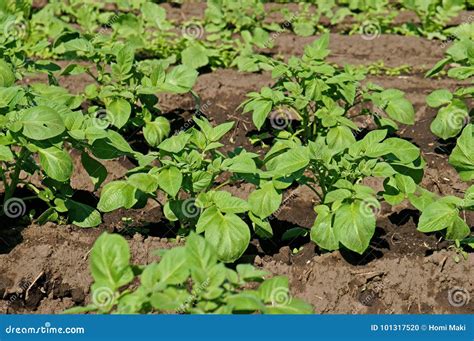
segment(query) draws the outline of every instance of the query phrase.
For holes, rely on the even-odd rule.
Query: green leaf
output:
[[[170,131],[170,125],[169,121],[165,118],[160,116],[155,119],[155,120],[150,122],[146,122],[143,131],[144,136],[146,140],[150,146],[155,147],[159,145],[163,140],[165,138],[169,135]]]
[[[250,231],[247,225],[243,220],[233,213],[223,214],[214,206],[205,210],[200,217],[196,227],[198,232],[201,231],[205,231],[205,238],[216,250],[219,259],[224,262],[232,262],[238,259],[246,250],[250,241]]]
[[[356,142],[356,140],[350,128],[343,126],[337,126],[329,129],[327,136],[327,142],[330,148],[339,151],[343,150],[349,147]]]
[[[339,241],[335,234],[335,231],[332,225],[333,216],[330,211],[328,207],[324,205],[320,205],[315,208],[315,210],[318,214],[315,221],[310,234],[312,242],[313,241],[319,246],[324,249],[329,250],[337,250],[339,247]]]
[[[460,137],[458,138],[457,143],[451,154],[449,158],[449,163],[454,166],[459,173],[462,180],[465,181],[469,181],[474,180],[474,125],[470,123],[463,131]]]
[[[158,148],[165,151],[172,153],[178,153],[182,150],[183,150],[190,137],[190,135],[185,133],[180,133],[180,134],[172,136],[172,137],[166,139],[158,145]]]
[[[130,266],[130,252],[127,241],[122,236],[103,233],[96,241],[91,252],[90,262],[92,275],[95,281],[96,287],[100,286],[104,286],[109,288],[115,290],[131,282],[134,278],[132,270]]]
[[[413,125],[415,120],[415,114],[413,106],[407,99],[403,98],[397,98],[389,101],[388,105],[385,109],[389,117],[401,123],[409,125]]]
[[[304,51],[305,56],[309,57],[309,59],[323,60],[330,52],[328,49],[329,45],[329,34],[326,33],[309,45],[305,46]]]
[[[466,105],[462,102],[455,100],[449,105],[440,109],[436,117],[432,122],[430,127],[432,132],[437,136],[443,139],[454,137],[460,133],[467,121],[469,116]]]
[[[305,168],[309,163],[309,158],[308,151],[306,147],[301,146],[292,149],[277,156],[267,162],[267,169],[271,172],[269,172],[274,178],[288,176],[300,170]]]
[[[182,185],[183,177],[181,173],[177,167],[172,166],[161,170],[157,177],[158,186],[171,196],[175,197],[179,191]]]
[[[449,240],[460,240],[470,235],[471,231],[469,226],[461,217],[457,216],[456,218],[455,216],[453,223],[447,227],[446,235],[446,239]]]
[[[157,177],[153,175],[144,173],[135,173],[137,174],[132,174],[127,180],[127,182],[141,191],[145,193],[150,193],[152,194],[157,191],[158,185]]]
[[[0,59],[0,87],[4,87],[6,88],[10,87],[15,83],[16,79],[15,75],[12,69],[11,65],[2,59]]]
[[[167,74],[165,82],[162,87],[164,91],[168,91],[178,93],[185,93],[190,91],[194,85],[198,76],[198,72],[192,68],[184,65],[181,65],[174,68],[171,72]]]
[[[288,304],[275,306],[267,307],[265,311],[266,314],[313,314],[314,310],[311,305],[303,301],[298,299],[292,298]]]
[[[381,143],[373,146],[367,150],[366,155],[372,157],[378,157],[392,154],[398,158],[402,163],[407,164],[417,160],[420,155],[420,149],[410,142],[399,138],[388,138]]]
[[[10,148],[6,146],[0,145],[0,161],[5,161],[10,162],[8,161],[13,161],[14,159],[13,153],[11,152]]]
[[[97,207],[100,211],[105,212],[109,212],[123,207],[128,209],[132,207],[137,203],[136,194],[137,189],[125,181],[114,181],[106,184],[102,190],[99,202]]]
[[[259,189],[254,191],[250,194],[248,198],[248,202],[250,205],[250,210],[256,215],[261,218],[264,218],[269,216],[273,213],[278,210],[282,200],[282,194],[277,192],[272,183],[273,182],[268,182]]]
[[[81,156],[81,162],[84,168],[89,175],[94,185],[94,190],[97,190],[103,182],[107,177],[108,173],[106,168],[98,161],[91,157],[84,151]]]
[[[116,55],[116,59],[117,63],[111,65],[112,73],[114,78],[120,81],[124,80],[130,77],[131,75],[130,73],[132,69],[134,61],[134,52],[133,48],[127,45],[120,49]]]
[[[86,228],[98,226],[102,222],[100,213],[92,207],[88,205],[80,203],[70,199],[65,200],[65,204],[68,210],[68,215],[73,224],[80,227]]]
[[[44,149],[39,149],[38,152],[39,156],[40,164],[46,174],[53,179],[61,182],[65,182],[70,179],[73,171],[73,165],[72,160],[69,154],[65,151],[55,146]]]
[[[187,262],[188,258],[187,259],[186,249],[183,247],[175,247],[167,251],[164,255],[156,268],[156,275],[159,279],[160,283],[163,283],[167,285],[173,285],[180,284],[186,281],[189,275],[189,266]]]
[[[426,97],[426,101],[429,106],[435,108],[436,108],[442,105],[449,104],[451,101],[453,97],[452,93],[449,90],[445,89],[440,89],[433,91],[431,94]]]
[[[252,117],[253,122],[258,130],[260,130],[272,108],[272,101],[268,100],[260,100],[254,102],[254,107]]]
[[[454,205],[441,201],[437,201],[427,206],[420,217],[418,226],[418,230],[425,233],[438,231],[447,229],[447,238],[452,240],[457,239],[462,239],[470,234],[470,229],[466,222],[459,217],[459,210]]]
[[[187,260],[192,273],[198,271],[208,271],[217,264],[217,257],[214,248],[202,237],[195,233],[191,233],[187,239],[186,246]],[[204,281],[205,277],[199,280]]]
[[[182,64],[188,66],[194,69],[198,69],[198,68],[206,65],[209,63],[209,59],[207,55],[207,49],[200,45],[191,45],[185,49],[181,52]]]
[[[243,213],[249,211],[249,204],[244,200],[237,197],[231,195],[231,193],[224,191],[218,191],[216,192],[212,192],[212,200],[219,210],[220,212],[227,213]]]
[[[62,134],[65,130],[65,126],[61,117],[55,110],[45,106],[37,106],[24,110],[21,120],[23,127],[23,135],[34,140],[46,140]]]
[[[362,201],[356,201],[350,204],[345,204],[338,208],[335,214],[334,223],[334,234],[339,241],[345,246],[351,250],[361,254],[368,248],[371,239],[375,231],[376,223],[375,217],[371,211]]]
[[[287,277],[281,276],[276,276],[263,282],[258,289],[259,295],[263,302],[268,304],[277,305],[284,305],[288,304],[291,299],[289,291],[289,281]]]
[[[227,304],[231,306],[233,311],[250,312],[261,311],[265,308],[263,304],[256,295],[250,294],[247,292],[243,292],[229,296],[226,300]]]
[[[107,112],[109,121],[116,127],[120,129],[127,124],[131,114],[132,109],[130,103],[126,100],[122,98],[118,98],[111,101],[111,102],[107,107]]]
[[[395,182],[397,187],[402,193],[407,194],[413,194],[416,190],[417,187],[414,180],[410,177],[405,175],[400,174],[396,174],[394,178],[395,178]]]

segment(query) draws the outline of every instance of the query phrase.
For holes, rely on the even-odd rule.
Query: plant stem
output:
[[[304,184],[309,187],[318,197],[320,199],[321,203],[325,200],[323,200],[323,195],[318,192],[314,187],[307,183]]]
[[[11,176],[11,180],[7,190],[5,193],[4,202],[5,202],[11,198],[12,198],[18,184],[19,180],[20,173],[23,167],[22,168],[23,161],[24,163],[25,158],[27,158],[29,154],[29,153],[28,149],[22,148],[20,152],[19,157],[15,165],[15,169],[13,175]]]

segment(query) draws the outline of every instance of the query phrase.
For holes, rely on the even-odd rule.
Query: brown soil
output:
[[[243,258],[276,274],[289,275],[293,293],[313,304],[317,313],[474,313],[473,301],[458,308],[449,304],[448,297],[453,288],[461,288],[468,296],[473,290],[470,271],[474,261],[474,256],[471,252],[466,260],[454,261],[455,252],[435,234],[427,235],[415,231],[419,214],[406,203],[393,208],[384,205],[379,215],[376,234],[368,251],[360,257],[345,251],[322,254],[305,236],[290,242],[282,242],[279,237],[286,228],[298,226],[310,229],[315,217],[313,206],[316,198],[304,188],[292,188],[285,193],[286,202],[271,221],[275,234],[275,239],[264,241],[254,240]],[[163,222],[160,208],[150,203],[144,209],[122,210],[104,216],[104,222],[99,228],[83,230],[71,226],[50,224],[43,226],[31,225],[25,228],[13,226],[0,232],[0,313],[57,313],[75,305],[87,304],[91,279],[88,269],[88,255],[95,240],[103,231],[118,232],[128,236],[135,263],[145,264],[154,260],[153,251],[158,248],[169,248],[176,244],[166,237],[172,237],[175,231]],[[405,91],[416,108],[417,124],[412,127],[401,127],[400,136],[411,140],[421,148],[428,164],[423,184],[437,193],[461,195],[468,185],[460,181],[455,171],[447,162],[448,146],[435,138],[428,129],[436,111],[426,107],[424,97],[436,88],[456,88],[456,82],[448,79],[428,80],[418,73],[396,77],[372,77],[370,81]],[[272,83],[270,74],[245,74],[232,70],[219,70],[200,76],[195,90],[202,98],[201,111],[216,124],[233,119],[237,124],[225,142],[227,151],[239,146],[263,152],[265,147],[251,145],[248,138],[254,131],[249,115],[242,115],[237,107],[245,98],[245,94]],[[442,56],[443,51],[438,42],[423,39],[383,35],[369,42],[358,36],[345,36],[331,35],[332,62],[363,64],[382,59],[386,64],[394,66],[408,64],[427,69]],[[174,129],[186,128],[194,112],[194,104],[190,96],[161,96],[161,108],[172,116]],[[285,55],[301,53],[303,46],[316,37],[300,38],[285,33],[277,38],[273,52]],[[94,189],[74,154],[79,171],[73,178],[73,187],[86,193]],[[108,180],[119,178],[132,166],[127,160],[107,162],[110,175]],[[61,81],[73,93],[80,91],[88,80],[71,77]],[[231,192],[245,198],[252,190],[251,186],[242,185],[226,188]],[[474,215],[466,217],[470,226],[474,226]],[[2,222],[2,227],[9,227],[10,222]],[[130,218],[131,224],[124,222],[123,217]],[[371,185],[377,187],[381,185],[374,181]],[[39,81],[28,78],[25,82]],[[293,254],[295,247],[300,251]]]

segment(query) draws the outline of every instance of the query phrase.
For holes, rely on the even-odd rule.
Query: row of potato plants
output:
[[[195,117],[193,128],[172,135],[170,123],[159,110],[157,93],[190,93],[197,76],[196,66],[182,65],[170,68],[171,60],[137,59],[137,49],[114,39],[98,45],[74,33],[55,42],[55,49],[75,61],[85,60],[90,64],[74,62],[63,68],[54,63],[30,59],[32,51],[22,40],[7,36],[0,54],[0,156],[2,181],[5,189],[3,213],[8,213],[19,187],[26,187],[33,195],[26,199],[39,198],[49,207],[36,218],[38,222],[67,221],[81,227],[93,227],[101,224],[101,213],[143,206],[149,198],[158,201],[167,220],[180,226],[180,234],[189,235],[188,243],[222,262],[233,262],[239,259],[248,247],[253,231],[259,238],[271,238],[273,233],[269,218],[279,210],[285,190],[296,185],[308,186],[318,199],[315,209],[317,215],[310,237],[323,250],[335,250],[344,247],[361,254],[370,246],[382,200],[393,206],[407,199],[422,212],[418,229],[424,233],[444,230],[445,238],[472,245],[470,229],[461,213],[473,209],[474,187],[469,188],[463,199],[452,196],[441,198],[420,187],[425,163],[416,145],[395,136],[399,124],[414,124],[414,109],[401,91],[362,83],[366,79],[362,70],[348,66],[342,69],[327,63],[329,36],[325,35],[306,47],[303,56],[283,62],[261,56],[252,56],[252,62],[273,73],[274,84],[250,95],[242,105],[244,112],[251,112],[256,128],[261,129],[267,121],[266,133],[273,138],[272,146],[264,156],[238,148],[226,154],[220,152],[223,137],[234,127],[232,121],[213,127],[204,117]],[[287,288],[287,281],[278,277],[263,283],[257,291],[240,291],[247,281],[262,281],[263,274],[245,267],[233,271],[214,261],[202,266],[213,275],[193,277],[194,272],[204,270],[193,265],[197,255],[186,256],[188,247],[175,249],[164,255],[161,262],[144,267],[130,265],[124,239],[105,235],[96,244],[91,262],[94,277],[93,302],[87,309],[103,312],[146,312],[154,310],[193,312],[305,312],[311,310],[307,305],[286,295],[283,304],[275,302],[274,293]],[[428,105],[441,108],[431,130],[442,138],[459,137],[449,161],[466,181],[473,180],[473,125],[468,123],[470,86],[453,92],[441,89],[428,97]],[[96,190],[101,189],[100,200],[96,208],[75,199],[70,180],[74,170],[71,149],[81,152],[81,165],[89,174]],[[468,37],[455,43],[445,58],[428,75],[433,75],[452,62],[457,64],[447,75],[462,80],[471,78],[472,39]],[[103,185],[108,173],[102,161],[126,156],[138,164],[125,178]],[[77,75],[87,73],[93,82],[81,95],[72,95],[59,85],[58,76]],[[245,181],[256,187],[245,201],[221,189],[224,184]],[[19,80],[31,71],[47,73],[48,84],[19,85]],[[145,153],[134,151],[125,137],[138,130],[149,148]],[[363,183],[370,177],[383,178],[384,190],[378,193]],[[356,123],[360,115],[378,128],[364,135]],[[183,284],[191,280],[198,289],[191,292],[193,304],[186,305],[190,294]],[[136,291],[122,289],[140,275],[141,285]],[[35,185],[27,175],[39,173],[42,178],[41,186]],[[210,279],[217,281],[208,291],[201,288]],[[114,278],[100,276],[115,271]],[[217,183],[224,175],[228,181]],[[106,292],[104,304],[100,293]]]
[[[411,201],[414,206],[422,212],[418,229],[423,232],[432,232],[444,230],[448,239],[456,241],[457,245],[464,244],[474,247],[474,240],[466,216],[466,212],[474,211],[474,163],[474,125],[472,121],[473,113],[471,108],[474,91],[472,84],[474,73],[474,27],[470,25],[463,25],[453,30],[453,36],[457,37],[453,44],[446,50],[445,57],[441,60],[427,73],[427,77],[434,77],[447,69],[447,76],[461,82],[458,88],[453,91],[446,89],[438,89],[429,94],[426,99],[428,106],[438,109],[437,114],[431,125],[431,132],[442,140],[454,139],[455,145],[449,156],[449,162],[457,171],[461,179],[471,185],[466,191],[463,199],[452,195],[440,197],[425,190],[420,190],[419,194]]]
[[[30,0],[5,0],[0,6],[0,38],[2,45],[8,48],[10,55],[15,55],[15,63],[24,64],[24,53],[40,58],[70,59],[75,57],[94,64],[110,61],[106,56],[116,49],[117,42],[132,47],[140,55],[140,59],[157,58],[173,64],[180,63],[194,68],[205,67],[237,67],[243,71],[258,71],[264,67],[254,57],[259,49],[272,47],[280,34],[285,31],[291,30],[300,35],[306,36],[329,31],[320,22],[322,16],[330,19],[331,25],[335,25],[345,20],[354,21],[349,33],[361,33],[370,40],[382,33],[399,33],[407,35],[420,35],[445,39],[450,38],[449,30],[445,30],[450,20],[468,5],[462,0],[443,1],[439,0],[403,0],[396,4],[389,1],[331,1],[317,2],[314,8],[310,6],[311,1],[300,3],[298,11],[294,12],[285,8],[281,9],[281,23],[268,21],[268,11],[261,0],[213,0],[207,2],[204,18],[190,20],[179,25],[168,19],[165,8],[148,0],[129,0],[107,4],[103,2],[88,0],[74,0],[68,1],[52,0],[39,10],[33,8]],[[420,19],[420,25],[406,24],[399,27],[393,25],[393,21],[400,8],[416,13]],[[21,42],[15,46],[15,38]]]
[[[316,208],[318,219],[313,230],[313,238],[322,248],[330,250],[338,249],[340,244],[361,254],[367,249],[375,228],[376,220],[371,208],[377,209],[380,205],[375,192],[361,183],[363,179],[370,176],[385,177],[386,200],[396,200],[410,188],[420,181],[424,164],[418,148],[407,141],[386,135],[397,126],[396,121],[411,125],[414,120],[413,108],[400,91],[393,89],[384,90],[376,85],[361,87],[359,81],[365,77],[350,70],[337,70],[325,62],[329,39],[326,35],[307,47],[302,59],[293,58],[287,64],[260,59],[279,79],[272,88],[265,88],[259,93],[249,93],[250,99],[244,104],[244,111],[252,110],[255,124],[259,129],[267,115],[279,107],[301,115],[301,124],[292,131],[280,131],[274,144],[262,159],[258,155],[239,148],[225,156],[219,152],[221,138],[232,128],[232,122],[213,127],[204,118],[194,118],[197,126],[165,139],[145,156],[138,159],[139,166],[129,171],[126,179],[108,183],[102,191],[98,209],[106,213],[119,208],[130,208],[137,204],[143,195],[157,198],[157,188],[166,193],[167,201],[162,206],[166,218],[205,235],[206,239],[215,247],[221,260],[229,262],[237,260],[247,249],[252,233],[245,219],[250,219],[253,230],[261,237],[272,237],[272,229],[268,218],[280,208],[284,190],[297,183],[309,186],[318,196],[321,202]],[[367,110],[360,112],[373,118],[383,129],[371,132],[358,142],[353,134],[358,128],[347,114],[349,108],[369,102],[378,108],[377,113]],[[230,180],[251,182],[256,187],[246,201],[227,192],[214,188],[215,179],[225,173],[231,173]]]
[[[302,313],[311,312],[312,308],[289,295],[287,280],[280,277],[267,280],[256,290],[237,290],[247,281],[263,280],[263,273],[247,265],[237,265],[237,272],[221,267],[218,273],[204,268],[215,266],[217,260],[232,261],[238,258],[248,245],[250,232],[241,214],[247,213],[257,235],[263,238],[273,235],[267,218],[279,209],[283,191],[295,183],[309,186],[320,200],[315,209],[317,215],[310,238],[323,249],[334,250],[342,245],[361,254],[367,249],[376,225],[376,215],[382,199],[394,206],[407,198],[421,213],[418,229],[423,232],[444,231],[446,239],[473,246],[469,227],[460,212],[474,209],[474,185],[467,190],[464,198],[449,196],[440,198],[419,185],[423,175],[424,162],[417,147],[395,136],[397,123],[414,124],[413,109],[401,92],[372,85],[361,87],[359,83],[364,77],[347,66],[343,71],[334,68],[323,61],[328,53],[328,37],[324,36],[305,48],[303,58],[291,58],[287,64],[259,57],[277,80],[271,88],[264,88],[258,93],[251,93],[248,100],[242,104],[244,111],[251,111],[255,126],[260,129],[269,117],[275,142],[262,160],[255,154],[239,150],[227,157],[215,150],[222,146],[218,141],[232,128],[232,122],[212,127],[206,119],[194,118],[197,127],[164,140],[153,155],[167,165],[163,168],[146,164],[131,170],[127,179],[107,184],[103,190],[99,209],[107,211],[120,207],[131,207],[136,203],[138,190],[156,198],[156,190],[161,187],[169,196],[163,207],[166,217],[204,234],[204,239],[191,232],[185,246],[166,252],[161,261],[132,272],[126,243],[121,237],[103,235],[94,246],[91,263],[94,280],[92,303],[87,307],[74,309],[69,312],[96,311],[100,312],[139,313],[154,311],[186,313]],[[458,170],[463,180],[470,181],[473,177],[473,125],[464,122],[452,136],[461,134],[449,162]],[[222,172],[231,172],[236,179],[244,179],[257,186],[246,201],[209,187]],[[446,106],[448,113],[458,115],[459,104],[442,89],[428,96],[428,104],[433,107]],[[355,115],[366,115],[378,128],[357,139],[353,136],[359,129],[350,118],[349,109],[362,107]],[[384,190],[378,193],[362,183],[368,177],[384,178]],[[141,286],[133,290],[120,288],[132,281],[139,274]],[[116,270],[115,280],[105,275],[107,268]],[[107,259],[122,259],[120,266],[107,264]],[[447,53],[450,59],[460,47],[455,44]],[[453,123],[437,117],[449,130]],[[186,199],[176,199],[179,192],[187,192]],[[436,135],[439,124],[435,120],[431,128]],[[440,70],[439,64],[428,75]],[[182,285],[189,280],[193,286]],[[468,57],[455,60],[460,62]]]

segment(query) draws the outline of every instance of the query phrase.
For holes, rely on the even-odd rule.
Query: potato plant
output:
[[[416,184],[420,182],[423,172],[424,162],[417,147],[405,140],[393,137],[387,138],[387,130],[376,130],[369,133],[361,140],[338,146],[331,144],[328,137],[320,136],[304,145],[296,138],[278,139],[265,157],[265,171],[257,181],[264,182],[259,186],[267,193],[259,198],[262,203],[261,209],[252,211],[263,218],[277,210],[281,200],[281,192],[295,182],[308,187],[315,193],[319,202],[314,208],[317,214],[311,233],[311,239],[322,248],[328,250],[336,250],[343,246],[351,250],[363,254],[368,247],[375,230],[377,214],[380,210],[380,201],[384,200],[393,205],[401,202],[416,190]],[[376,177],[384,179],[384,191],[377,193],[362,182],[369,177]],[[264,231],[268,226],[260,223],[258,219],[253,219],[254,223],[259,224]]]
[[[380,128],[389,127],[397,130],[397,123],[408,124],[414,124],[414,110],[412,105],[404,96],[402,91],[394,89],[385,89],[373,84],[369,84],[365,87],[360,84],[365,78],[364,73],[347,65],[343,70],[334,67],[325,61],[330,52],[328,48],[330,35],[326,34],[305,47],[304,55],[300,58],[291,57],[287,63],[277,61],[263,57],[256,57],[267,65],[276,81],[272,87],[264,87],[261,91],[248,94],[249,99],[242,104],[244,112],[252,112],[252,119],[257,129],[261,129],[268,117],[274,130],[279,131],[285,130],[293,136],[298,137],[307,142],[312,140],[321,135],[328,136],[330,144],[338,145],[352,143],[355,139],[352,132],[358,129],[349,113],[350,109],[368,102],[373,106],[373,110],[364,109],[359,111],[356,116],[369,115]]]
[[[73,148],[83,153],[82,162],[93,178],[103,181],[107,172],[100,163],[88,154],[96,149],[99,142],[110,143],[108,132],[95,127],[92,118],[83,115],[79,108],[81,101],[79,96],[70,95],[66,90],[59,87],[38,84],[26,87],[14,85],[15,78],[8,63],[0,61],[1,84],[0,91],[1,96],[0,107],[0,160],[2,166],[0,172],[5,189],[2,213],[13,217],[18,212],[10,212],[14,203],[24,205],[23,201],[15,197],[18,186],[26,186],[33,195],[27,199],[40,198],[50,207],[37,218],[42,222],[49,220],[57,221],[62,213],[67,213],[70,221],[79,226],[86,227],[96,226],[101,222],[100,215],[93,207],[72,199],[73,191],[69,183],[74,169],[69,150]],[[42,177],[42,189],[32,184],[28,175],[39,173]],[[121,140],[121,136],[114,139]]]
[[[439,108],[437,116],[431,125],[431,131],[437,136],[443,139],[452,138],[458,136],[466,124],[470,121],[472,113],[469,111],[468,101],[472,99],[474,88],[470,86],[460,87],[453,92],[446,89],[441,89],[433,91],[426,99],[428,106],[435,108]],[[473,39],[465,38],[454,43],[446,52],[446,57],[437,63],[427,74],[427,76],[433,76],[441,72],[445,66],[456,62],[457,66],[449,68],[448,73],[448,77],[460,80],[466,80],[470,79],[474,76],[473,57],[471,52],[474,47]]]
[[[238,214],[243,214],[249,210],[247,202],[219,189],[215,184],[216,178],[225,172],[236,173],[255,173],[257,169],[254,159],[258,155],[239,150],[227,157],[217,150],[224,145],[218,141],[234,126],[232,122],[224,123],[213,128],[205,118],[195,118],[194,121],[199,129],[193,128],[165,139],[156,146],[157,150],[142,156],[138,159],[140,166],[130,171],[127,179],[109,183],[103,188],[97,209],[103,212],[109,212],[122,207],[130,208],[137,204],[140,197],[146,196],[157,199],[157,189],[166,196],[166,203],[160,203],[167,219],[172,222],[178,221],[184,229],[196,228],[199,233],[204,232],[207,240],[215,247],[221,260],[229,262],[238,259],[246,249],[250,240],[250,231],[247,225]]]
[[[144,265],[129,264],[131,256],[127,242],[122,236],[103,233],[97,240],[91,252],[90,266],[94,282],[92,286],[91,302],[88,306],[70,309],[67,313],[81,313],[88,312],[125,314],[150,313],[203,314],[260,313],[265,314],[308,314],[313,312],[313,308],[308,304],[290,295],[287,278],[279,276],[264,280],[268,273],[257,269],[248,264],[238,264],[235,270],[228,268],[220,262],[213,246],[202,237],[193,233],[188,237],[185,245],[162,251],[160,262]],[[138,278],[140,285],[131,285]]]

